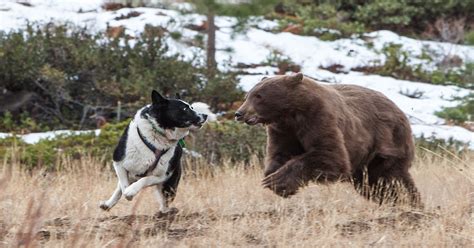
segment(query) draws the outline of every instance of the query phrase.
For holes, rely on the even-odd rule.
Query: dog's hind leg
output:
[[[160,184],[168,180],[169,176],[165,175],[159,177],[157,176],[148,176],[144,177],[133,183],[122,192],[127,200],[132,200],[135,195],[142,189],[149,186]]]
[[[106,201],[102,201],[99,206],[100,206],[100,208],[106,211],[110,210],[113,206],[115,206],[119,199],[121,198],[122,192],[121,188],[120,183],[117,183],[117,186],[111,197]]]
[[[119,165],[114,162],[113,165],[114,168],[118,179],[121,190],[121,192],[125,192],[126,189],[129,185],[128,172],[123,167]]]
[[[155,189],[155,191],[159,205],[160,205],[159,211],[163,213],[166,213],[170,211],[170,210],[168,207],[167,201],[165,196],[163,192],[163,187],[160,185],[158,185]]]

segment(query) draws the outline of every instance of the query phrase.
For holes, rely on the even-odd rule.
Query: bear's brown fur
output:
[[[391,101],[379,92],[353,85],[323,85],[299,73],[289,76],[278,76],[262,79],[247,95],[245,101],[236,113],[236,119],[251,125],[262,123],[266,125],[268,137],[267,142],[267,151],[263,185],[270,188],[277,194],[285,197],[295,194],[299,188],[310,181],[329,182],[340,180],[351,180],[356,188],[363,196],[381,203],[387,201],[401,201],[400,189],[405,190],[412,205],[419,206],[419,195],[409,171],[414,155],[414,145],[409,123],[403,112]]]

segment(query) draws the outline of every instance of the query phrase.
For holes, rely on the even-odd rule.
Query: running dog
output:
[[[196,112],[191,105],[179,99],[170,99],[164,97],[154,90],[151,95],[152,103],[138,110],[133,119],[124,131],[113,153],[113,164],[118,180],[117,186],[109,200],[100,203],[100,209],[109,210],[118,202],[123,194],[127,200],[132,200],[137,193],[145,187],[154,186],[160,207],[160,212],[165,213],[169,211],[168,205],[175,197],[181,174],[180,160],[183,152],[184,143],[183,138],[188,135],[190,130],[200,128],[207,119],[207,115]]]

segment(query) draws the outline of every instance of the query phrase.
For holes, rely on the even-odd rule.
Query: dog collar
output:
[[[165,131],[160,128],[159,127],[155,125],[155,123],[151,121],[151,120],[147,118],[148,121],[152,127],[153,131],[163,136],[166,136]]]
[[[152,127],[153,130],[157,133],[161,135],[166,137],[166,135],[164,131],[160,128],[155,125],[155,123],[148,119],[147,119]],[[181,148],[185,148],[186,146],[186,142],[185,144],[184,138],[178,140],[178,144],[179,144]],[[140,131],[139,134],[140,136]],[[141,135],[140,137],[142,137]],[[137,128],[138,130],[138,127]]]
[[[160,153],[162,152],[164,153],[168,150],[161,150],[161,151],[157,148],[143,136],[140,130],[137,125],[137,131],[139,136],[142,141],[155,155]]]

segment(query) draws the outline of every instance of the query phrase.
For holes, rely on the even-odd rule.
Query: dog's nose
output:
[[[237,111],[236,113],[235,111],[235,117],[238,118],[242,117],[242,113]]]

